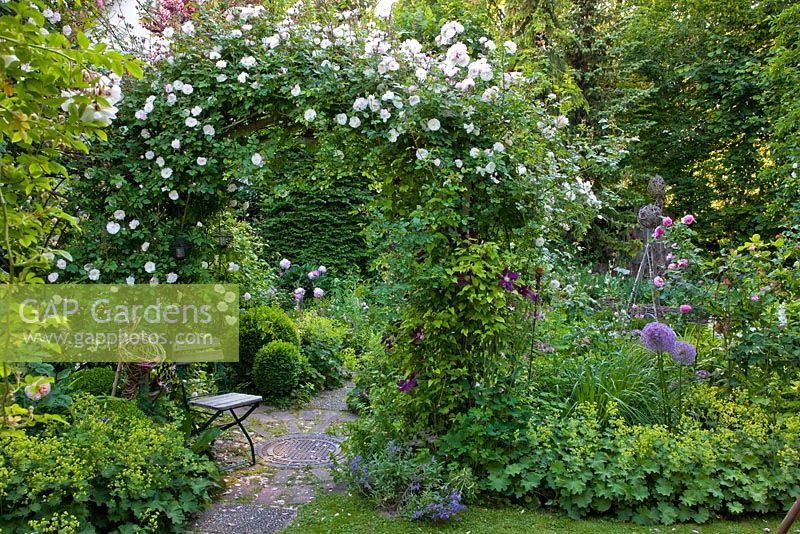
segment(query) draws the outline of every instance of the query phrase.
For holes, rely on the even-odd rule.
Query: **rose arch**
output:
[[[511,302],[533,297],[534,267],[542,249],[534,243],[580,232],[595,214],[597,202],[588,183],[580,180],[580,155],[567,139],[569,129],[557,95],[546,92],[538,74],[514,71],[516,47],[512,41],[493,40],[476,27],[447,21],[434,39],[425,40],[368,13],[353,11],[330,12],[302,5],[302,1],[281,14],[257,6],[205,12],[164,37],[160,51],[142,80],[129,82],[108,142],[95,147],[93,158],[74,164],[83,177],[73,183],[72,197],[83,220],[84,234],[67,236],[75,261],[66,270],[68,279],[112,283],[191,283],[218,279],[222,274],[256,294],[259,268],[244,272],[215,246],[218,229],[249,218],[254,183],[281,195],[287,186],[285,169],[303,164],[306,184],[321,184],[357,175],[377,193],[369,211],[369,239],[376,267],[387,286],[386,298],[397,301],[394,340],[400,347],[396,369],[424,374],[433,368],[443,369],[441,382],[428,384],[435,390],[488,371],[505,329]],[[442,406],[420,394],[419,398],[434,427]],[[189,246],[185,259],[177,259],[173,251],[178,236]],[[250,255],[246,238],[237,253]]]

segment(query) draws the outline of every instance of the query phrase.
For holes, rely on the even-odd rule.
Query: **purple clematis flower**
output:
[[[422,324],[411,331],[412,344],[416,345],[420,343],[424,340],[424,329]]]
[[[409,374],[406,378],[402,379],[397,382],[397,387],[399,392],[407,392],[417,386],[416,373],[415,371]]]
[[[539,298],[539,295],[533,291],[531,287],[526,285],[515,285],[514,287],[520,296],[533,302],[537,302]]]
[[[512,271],[508,268],[505,268],[499,276],[498,288],[505,289],[509,292],[514,292],[514,286],[513,281],[518,278],[518,273]]]
[[[471,284],[471,275],[468,273],[458,272],[455,273],[456,279],[456,287],[462,287]]]

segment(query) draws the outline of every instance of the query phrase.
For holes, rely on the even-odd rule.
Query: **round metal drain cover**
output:
[[[336,456],[340,454],[339,439],[325,434],[290,434],[273,439],[264,444],[258,453],[268,464],[281,467],[302,467],[307,466],[318,467],[327,465],[332,454]]]

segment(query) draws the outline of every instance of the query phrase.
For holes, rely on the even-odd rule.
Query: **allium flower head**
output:
[[[707,379],[711,376],[710,372],[709,371],[700,369],[702,370],[698,370],[694,373],[697,378],[702,380]]]
[[[642,330],[640,337],[642,344],[648,349],[654,352],[665,352],[672,353],[676,344],[676,334],[668,325],[657,322],[651,322],[645,326]]]
[[[313,293],[314,298],[316,298],[318,299],[323,297],[324,295],[324,290],[320,288],[316,287],[318,288],[314,288]]]
[[[670,353],[670,356],[675,363],[686,366],[691,365],[695,362],[696,350],[689,342],[683,341],[677,341],[674,348]]]
[[[304,299],[305,293],[305,289],[301,288],[296,288],[294,291],[294,299],[298,302],[299,302]]]
[[[291,267],[291,263],[289,259],[283,258],[279,263],[280,268],[283,270],[287,270]]]

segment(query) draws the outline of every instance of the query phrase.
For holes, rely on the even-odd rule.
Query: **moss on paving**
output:
[[[409,533],[462,534],[468,533],[475,534],[633,534],[658,533],[673,534],[735,534],[762,533],[769,527],[773,533],[782,517],[756,517],[740,521],[715,521],[700,525],[690,524],[648,527],[606,519],[573,520],[562,514],[527,510],[512,507],[491,509],[472,507],[463,515],[461,521],[440,525],[423,524],[385,516],[378,512],[365,500],[342,493],[319,495],[311,502],[298,508],[298,517],[283,534],[320,534],[324,533],[371,534],[405,534]],[[800,528],[792,528],[793,533],[800,533]]]

